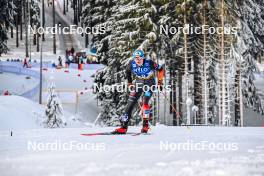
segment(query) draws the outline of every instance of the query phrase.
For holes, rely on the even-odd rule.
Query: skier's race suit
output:
[[[161,85],[163,80],[164,70],[161,65],[159,65],[151,60],[143,58],[143,63],[141,66],[137,64],[135,60],[130,61],[127,67],[126,72],[127,77],[128,81],[128,85],[132,85],[132,77],[134,77],[133,91],[131,91],[129,97],[127,106],[125,112],[121,117],[122,127],[120,128],[127,128],[131,115],[133,109],[141,95],[144,93],[143,98],[143,128],[148,125],[148,119],[150,112],[150,110],[149,101],[153,93],[150,87],[156,85],[155,76],[155,71],[157,71],[158,79],[158,84]],[[145,88],[149,88],[150,89],[145,89]]]

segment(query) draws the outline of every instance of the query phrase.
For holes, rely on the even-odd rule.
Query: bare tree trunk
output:
[[[38,32],[36,35],[37,35],[36,40],[37,38],[37,52],[39,52],[39,40],[40,36]]]
[[[89,35],[85,33],[85,46],[87,49],[89,42]]]
[[[63,12],[64,16],[66,13],[66,9],[65,4],[66,6],[65,0],[63,0]]]
[[[21,0],[21,8],[20,21],[20,40],[23,40],[23,25],[22,27],[23,23],[23,4]]]
[[[201,112],[203,110],[200,107],[201,107],[202,101],[202,96],[201,96],[203,92],[202,90],[202,86],[201,82],[202,82],[201,76],[202,76],[200,71],[199,70],[199,59],[201,59],[197,56],[194,56],[193,62],[194,61],[193,71],[194,71],[193,77],[193,81],[194,91],[193,89],[194,105],[200,108],[199,109],[196,113],[195,120],[196,123],[200,124],[203,122],[201,121],[203,116]],[[192,122],[193,116],[192,118],[191,116],[191,124]]]
[[[169,84],[172,85],[173,83],[172,69],[170,66],[170,73]],[[171,92],[170,90],[170,104],[173,104],[173,92],[172,94],[173,88]],[[174,113],[173,112],[172,108],[173,107],[169,106],[170,110],[170,114]]]
[[[79,19],[79,23],[81,20],[81,18],[80,18],[82,14],[82,0],[79,0],[79,15],[78,13]]]
[[[188,69],[189,71],[188,67],[189,63],[187,43],[188,42],[187,39],[187,35],[188,34],[184,33],[184,59],[185,63],[184,74],[186,93],[186,106],[187,118],[187,122],[189,122],[191,118],[190,115],[190,108],[188,104],[187,106],[187,101],[190,97],[189,96],[189,74]],[[186,11],[187,13],[186,4],[186,0],[184,0],[184,26],[187,25],[187,18]]]
[[[180,125],[182,122],[182,105],[183,101],[182,94],[182,73],[179,68],[178,73],[178,80],[177,78],[178,82],[178,93],[179,91],[178,96],[178,105],[179,107],[178,106],[179,117],[177,117],[181,119],[179,119],[180,121]]]
[[[25,0],[23,4],[24,8],[23,6],[24,18],[24,24],[26,37],[25,38],[25,53],[26,57],[29,57],[28,42],[28,33],[27,26],[28,22],[27,15],[27,8],[28,10],[27,6],[27,2]]]
[[[52,31],[54,32],[53,37],[53,53],[56,54],[56,38],[55,29]],[[53,27],[55,27],[55,7],[54,0],[52,2],[52,7],[53,11],[52,9],[53,16],[52,14],[53,18]]]
[[[66,0],[66,10],[68,13],[68,8],[69,0]]]
[[[36,38],[36,42],[37,46],[36,47],[36,51],[39,52],[40,50],[39,42],[41,41],[39,41],[41,36],[40,35],[37,31]],[[38,28],[41,26],[38,24],[37,28]]]
[[[239,100],[240,102],[239,95],[239,79],[240,71],[241,70],[237,69],[235,77],[235,105],[234,109],[235,107],[234,111],[235,119],[234,125],[237,126],[239,125],[240,115],[240,104]]]
[[[42,0],[42,10],[43,8],[42,13],[42,27],[46,26],[45,25],[45,9],[44,0]],[[40,36],[42,36],[42,41],[45,41],[45,34],[44,33]]]
[[[78,0],[73,0],[73,4],[74,18],[74,24],[78,25],[76,24],[78,23],[77,20],[76,5],[76,1]]]
[[[37,39],[35,32],[33,35],[33,45],[36,45],[36,39],[37,41],[36,37]]]
[[[208,122],[208,103],[207,82],[207,56],[206,52],[207,48],[206,47],[208,43],[207,39],[207,35],[205,33],[203,36],[203,60],[204,58],[203,65],[203,79],[204,86],[203,84],[204,94],[204,105],[203,103],[204,108],[203,112],[204,122],[207,126]],[[207,23],[207,18],[206,20],[207,12],[207,0],[204,0],[204,6],[203,21],[203,25],[206,25]]]
[[[18,30],[19,32],[18,25],[19,20],[18,13],[15,17],[16,23],[15,22],[16,28],[16,47],[19,47],[19,37]]]
[[[241,80],[241,66],[239,63],[239,65],[236,72],[235,79],[235,111],[234,109],[235,113],[234,112],[235,116],[235,121],[234,125],[237,126],[243,126],[243,104],[242,95],[243,97],[242,93]]]
[[[13,38],[13,26],[10,27],[11,31],[11,38]]]
[[[174,109],[177,109],[176,104],[177,106],[177,101],[176,96],[177,98],[176,93],[176,72],[177,71],[173,70],[172,86],[172,92],[173,100],[172,107],[173,105]],[[179,125],[177,117],[177,112],[174,111],[173,114],[173,126],[175,126]]]
[[[80,22],[79,13],[79,2],[81,1],[77,0],[76,1],[76,10],[77,14],[76,12],[77,18],[77,22],[79,23]]]
[[[226,107],[225,105],[226,101],[226,88],[225,71],[225,59],[224,46],[225,48],[224,41],[224,33],[222,30],[221,39],[221,51],[220,55],[221,57],[220,61],[221,81],[221,97],[218,98],[221,98],[221,105],[220,103],[221,109],[219,121],[219,125],[225,125]],[[223,29],[224,25],[224,0],[222,0],[221,5],[221,26]]]

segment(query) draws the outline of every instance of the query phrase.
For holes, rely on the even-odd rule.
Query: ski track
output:
[[[26,175],[50,176],[54,175],[58,176],[71,175],[81,176],[94,175],[132,175],[188,175],[234,175],[263,175],[264,171],[264,135],[263,128],[201,127],[192,127],[188,129],[185,127],[172,127],[158,126],[152,128],[151,135],[147,135],[133,136],[129,135],[97,136],[81,136],[80,133],[88,133],[112,131],[114,128],[107,127],[103,128],[75,128],[53,129],[17,130],[11,138],[8,131],[0,131],[0,170],[1,176]],[[238,151],[188,151],[184,150],[178,151],[160,151],[160,141],[167,141],[171,143],[185,142],[189,140],[196,142],[206,141],[213,142],[233,142],[238,144]],[[92,144],[105,144],[105,150],[93,151],[86,150],[56,151],[31,151],[27,149],[27,141],[48,142],[53,142],[56,140],[66,142],[75,141],[83,144],[87,143]],[[128,132],[138,132],[141,127],[131,127]]]

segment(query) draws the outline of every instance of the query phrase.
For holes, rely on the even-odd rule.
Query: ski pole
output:
[[[180,114],[170,102],[169,104],[172,108],[172,109],[176,114],[178,119],[179,117],[180,119]],[[165,99],[169,102],[169,100],[163,91],[160,92],[164,95]],[[191,127],[187,126],[186,125],[187,129],[191,129],[189,128]]]
[[[177,114],[177,117],[181,116],[179,114],[179,113],[171,103],[169,103],[169,104],[174,112]],[[164,92],[162,92],[162,93],[167,101],[169,102],[169,100],[166,96]]]

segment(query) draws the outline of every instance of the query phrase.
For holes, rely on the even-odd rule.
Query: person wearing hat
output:
[[[156,85],[155,72],[157,72],[158,78],[158,85],[161,86],[163,85],[164,70],[162,66],[149,59],[145,59],[143,50],[137,50],[133,52],[133,60],[130,61],[127,67],[126,72],[128,82],[128,86],[131,88],[132,85],[132,90],[130,93],[127,106],[124,114],[120,118],[121,123],[121,127],[116,129],[113,133],[120,134],[124,134],[127,132],[129,121],[131,117],[132,111],[141,95],[143,94],[143,104],[142,108],[143,122],[143,126],[141,130],[142,133],[147,133],[149,129],[149,116],[151,111],[150,108],[149,101],[153,93],[153,89],[151,87]],[[134,84],[132,84],[132,78],[134,78]]]

